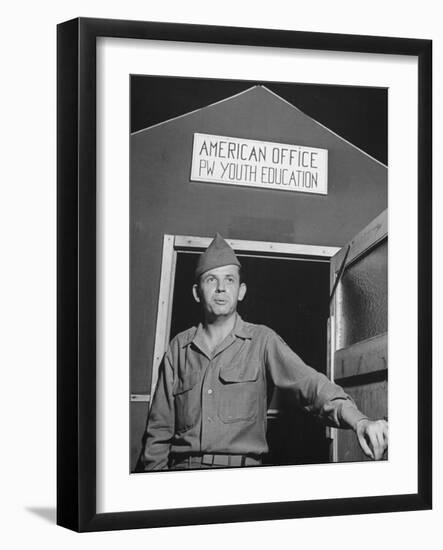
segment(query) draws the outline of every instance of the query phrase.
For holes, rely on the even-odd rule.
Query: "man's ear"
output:
[[[194,284],[192,288],[192,292],[195,300],[197,303],[200,303],[200,298],[198,292],[198,285],[196,284]]]
[[[245,283],[243,281],[240,285],[239,290],[238,301],[242,301],[244,299],[247,289],[247,287]]]

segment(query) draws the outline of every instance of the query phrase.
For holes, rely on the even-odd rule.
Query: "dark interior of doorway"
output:
[[[324,374],[326,369],[328,303],[329,293],[329,261],[314,261],[307,259],[284,259],[271,257],[243,256],[239,255],[242,266],[242,273],[248,289],[244,301],[239,304],[239,312],[244,320],[254,323],[267,325],[278,333],[286,342],[305,362]],[[300,464],[323,463],[329,461],[329,446],[324,427],[296,407],[289,396],[280,391],[275,391],[270,406],[271,413],[268,418],[268,440],[270,451],[264,462],[268,464]],[[171,322],[171,338],[180,332],[198,323],[200,319],[199,305],[194,301],[191,290],[194,281],[193,276],[197,257],[195,253],[179,252],[177,256]]]

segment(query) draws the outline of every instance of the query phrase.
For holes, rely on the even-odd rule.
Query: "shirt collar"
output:
[[[246,339],[251,339],[253,335],[252,327],[242,319],[240,315],[236,312],[236,319],[232,334],[241,338]],[[191,343],[198,345],[201,337],[201,333],[203,329],[202,323],[199,323],[199,325],[190,330],[187,336],[183,342],[182,347],[185,347]]]
[[[237,312],[236,317],[236,321],[234,327],[233,332],[235,335],[244,339],[251,339],[253,335],[252,332],[252,328],[250,324],[245,322]]]

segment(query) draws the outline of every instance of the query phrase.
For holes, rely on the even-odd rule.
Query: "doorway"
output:
[[[268,326],[277,332],[296,353],[308,364],[327,375],[327,322],[329,314],[329,294],[330,262],[329,257],[287,253],[267,254],[263,251],[242,253],[236,250],[242,266],[242,277],[248,288],[245,299],[239,305],[239,312],[243,319],[249,322]],[[307,464],[328,462],[330,454],[330,441],[326,436],[325,427],[297,408],[289,396],[279,390],[275,390],[268,409],[268,428],[267,435],[270,451],[264,462],[268,464]],[[197,250],[176,250],[170,322],[170,338],[201,321],[199,305],[194,301],[191,290],[194,280],[193,276],[197,258]]]

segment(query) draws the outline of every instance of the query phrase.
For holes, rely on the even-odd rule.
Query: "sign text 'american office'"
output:
[[[191,174],[191,181],[218,183],[321,194],[327,194],[327,150],[317,148],[229,137],[195,133],[194,138]]]

